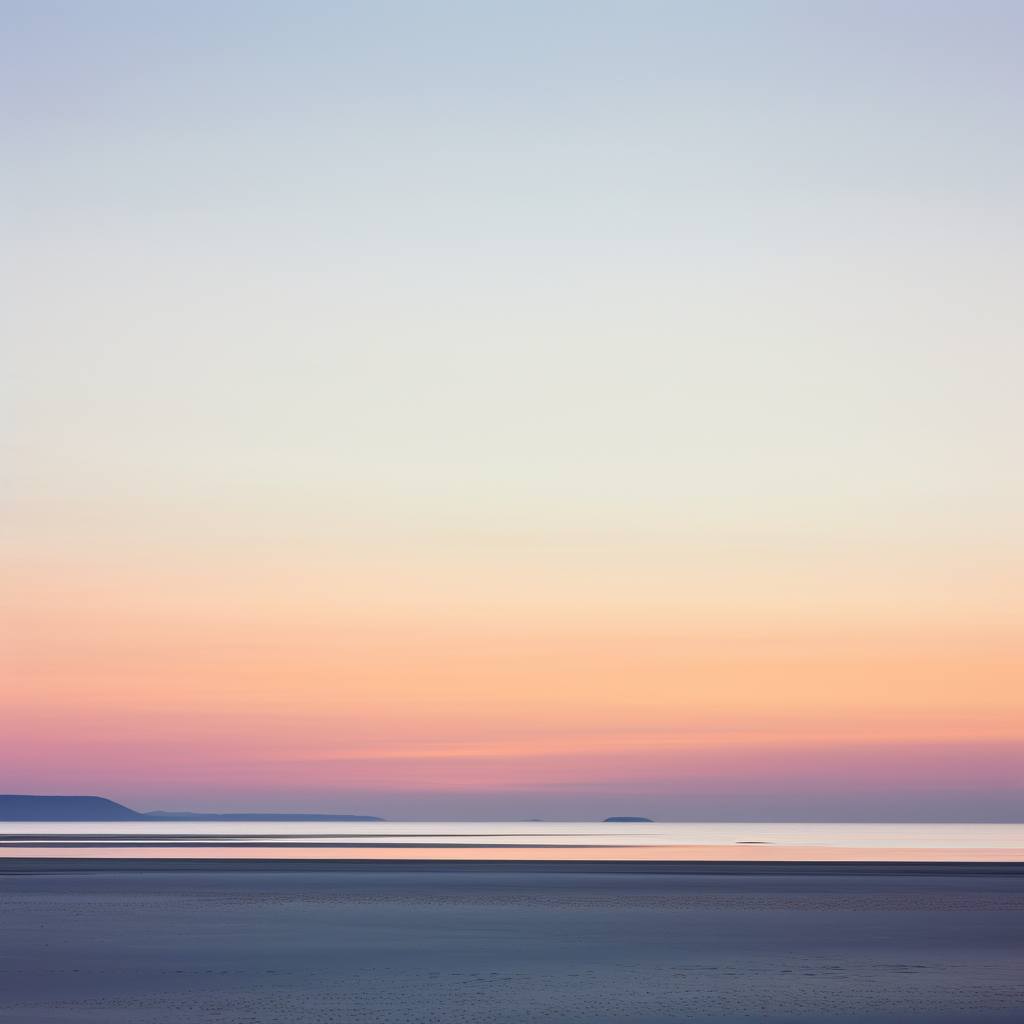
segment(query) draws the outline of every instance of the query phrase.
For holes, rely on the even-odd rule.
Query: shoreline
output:
[[[249,873],[430,872],[598,874],[797,876],[870,876],[874,875],[1024,877],[1024,863],[1000,861],[818,860],[761,861],[745,860],[590,860],[374,859],[221,858],[50,857],[7,857],[0,859],[0,875],[30,875],[116,873],[157,873],[244,872]]]
[[[190,860],[308,860],[343,863],[350,861],[383,862],[396,860],[427,863],[436,861],[527,862],[679,863],[744,862],[759,864],[800,862],[883,863],[1024,863],[1024,852],[1016,848],[909,848],[748,845],[712,846],[643,846],[571,847],[449,844],[420,845],[403,843],[387,844],[218,843],[128,844],[121,842],[54,842],[0,843],[0,866],[7,860],[49,859]]]

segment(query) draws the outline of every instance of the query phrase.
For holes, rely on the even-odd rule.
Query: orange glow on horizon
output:
[[[1018,759],[1021,660],[1004,636],[861,630],[860,635],[770,630],[733,636],[706,631],[595,630],[448,623],[430,628],[366,623],[249,625],[176,619],[140,621],[102,609],[65,620],[29,616],[18,647],[8,651],[8,674],[21,680],[9,702],[7,758],[45,780],[82,774],[105,787],[129,766],[134,779],[182,778],[268,789],[483,791],[551,789],[666,792],[774,789],[883,787],[891,780],[924,788],[1004,785]]]

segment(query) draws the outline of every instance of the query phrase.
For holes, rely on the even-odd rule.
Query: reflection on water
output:
[[[0,822],[0,847],[109,846],[120,847],[158,846],[163,847],[243,846],[389,847],[414,851],[418,848],[593,848],[658,846],[718,846],[751,845],[939,849],[1012,849],[1024,846],[1024,829],[1019,825],[991,824],[740,823],[389,822]]]

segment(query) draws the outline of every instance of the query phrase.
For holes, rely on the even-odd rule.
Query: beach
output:
[[[137,1022],[141,1024],[296,1024],[565,1021],[658,1024],[681,1021],[829,1021],[1000,1024],[1019,1019],[1024,1006],[1020,964],[1024,893],[1020,866],[1006,863],[912,861],[528,861],[251,859],[199,858],[16,858],[1,860],[3,989],[0,1013],[6,1024]]]

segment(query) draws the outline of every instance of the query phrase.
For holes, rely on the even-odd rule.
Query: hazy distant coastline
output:
[[[386,820],[379,817],[364,815],[290,814],[286,813],[207,813],[154,811],[150,812],[139,812],[105,798],[94,796],[42,796],[9,794],[0,796],[0,821],[241,821],[264,822],[309,821],[354,821],[373,822]]]
[[[382,822],[388,819],[365,815],[278,813],[215,813],[159,810],[140,812],[108,799],[96,796],[61,796],[0,794],[0,821],[50,822],[55,821],[77,822],[82,821],[110,822],[121,821],[216,822],[298,822],[302,821],[343,822]],[[647,817],[610,817],[603,820],[609,823],[654,823]],[[526,819],[533,822],[541,819]]]

